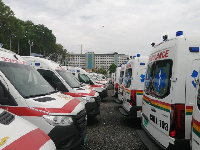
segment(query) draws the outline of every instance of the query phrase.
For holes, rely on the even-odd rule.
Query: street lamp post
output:
[[[28,42],[30,46],[30,57],[31,55],[31,47],[33,46],[33,42],[32,42],[29,40]]]

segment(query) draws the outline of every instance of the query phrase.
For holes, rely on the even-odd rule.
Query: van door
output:
[[[170,79],[172,74],[172,60],[168,59],[169,60],[162,60],[156,61],[149,65],[147,72],[147,80],[145,90],[145,94],[143,100],[144,107],[142,109],[145,116],[148,121],[144,120],[143,124],[154,138],[161,143],[166,147],[170,144],[168,139],[169,135],[170,123],[170,115],[171,101],[169,97],[170,91],[171,83]]]
[[[200,60],[194,60],[191,67],[187,69],[188,73],[186,74],[188,74],[186,82],[186,96],[185,113],[185,138],[188,139],[190,138],[191,130],[191,126],[193,110],[194,104],[196,104],[197,96],[198,91],[197,90],[199,85],[200,67]]]
[[[9,106],[17,106],[17,104],[13,97],[10,95],[8,88],[8,86],[5,81],[1,78],[0,83],[0,108],[7,110],[8,110]]]

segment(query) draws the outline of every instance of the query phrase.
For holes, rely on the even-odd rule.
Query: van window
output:
[[[7,90],[0,81],[0,105],[4,105],[17,106],[17,103],[16,102],[12,97]]]
[[[200,111],[200,86],[199,86],[197,98],[197,106]]]
[[[132,68],[130,68],[126,70],[126,75],[125,73],[126,81],[126,85],[125,83],[126,88],[129,88],[131,84],[132,70]]]
[[[80,87],[80,83],[76,78],[75,76],[65,70],[56,70],[58,74],[62,77],[69,86],[73,88],[79,88]]]
[[[145,93],[158,98],[163,98],[170,94],[171,81],[170,80],[172,72],[172,60],[161,60],[152,63],[148,65],[146,77],[145,84]]]
[[[43,77],[34,69],[28,65],[19,64],[15,63],[7,62],[0,62],[0,69],[2,72],[11,83],[21,95],[25,98],[33,97],[41,95],[45,95],[50,93],[55,92],[55,91]]]
[[[80,74],[79,72],[78,77],[79,81],[86,84],[94,85],[94,81],[93,81],[91,76],[91,80],[87,75],[83,74]]]
[[[56,84],[57,82],[61,82],[59,78],[55,75],[55,73],[49,70],[38,69],[37,71],[41,74],[48,83],[55,89],[56,89]]]

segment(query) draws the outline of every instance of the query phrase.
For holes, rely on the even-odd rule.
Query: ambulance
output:
[[[114,84],[114,92],[113,96],[116,97],[118,97],[118,89],[120,77],[120,71],[121,67],[117,67],[115,72],[114,75],[115,73],[114,77],[115,75]]]
[[[200,89],[199,84],[200,78],[199,73],[200,75],[200,69],[198,70],[197,71],[198,74],[195,82],[196,85],[197,83],[196,90],[197,88],[196,93],[198,94],[195,94],[195,100],[193,108],[192,125],[191,130],[192,128],[191,133],[191,140],[190,138],[191,146],[192,150],[199,150],[200,148]]]
[[[100,114],[100,99],[99,95],[100,94],[95,91],[90,89],[86,89],[81,87],[80,82],[78,82],[72,74],[58,64],[53,61],[43,58],[31,56],[22,56],[25,60],[29,62],[29,64],[35,68],[46,80],[49,84],[63,93],[67,95],[73,96],[75,98],[80,100],[81,101],[85,102],[86,112],[89,118],[90,117],[95,117],[99,114]]]
[[[167,35],[163,36],[163,42],[157,45],[154,43],[152,43],[153,49],[150,54],[145,81],[145,85],[143,97],[142,114],[142,126],[147,135],[161,147],[164,149],[190,149],[190,143],[191,127],[193,107],[196,100],[195,95],[196,89],[198,84],[197,80],[199,72],[200,66],[200,55],[199,51],[200,43],[200,36],[185,36],[182,31],[178,31],[175,38],[169,39]]]
[[[123,102],[123,95],[124,87],[125,81],[124,83],[125,71],[125,64],[122,64],[121,66],[120,75],[120,79],[118,87],[118,101],[116,102],[121,103]]]
[[[135,58],[129,60],[126,65],[125,76],[124,80],[125,82],[123,94],[123,103],[121,108],[119,108],[120,111],[122,115],[127,116],[131,116],[136,118],[140,118],[141,116],[142,104],[143,92],[144,86],[144,82],[146,70],[146,68],[148,60],[148,56],[140,56],[140,54],[137,54],[137,57],[133,57]]]
[[[115,73],[112,73],[111,76],[111,84],[114,85],[114,83],[116,76],[115,78]]]
[[[8,50],[0,48],[0,92],[2,96],[0,103],[0,108],[4,109],[27,120],[33,124],[37,126],[47,134],[52,139],[55,144],[57,149],[70,149],[74,148],[79,147],[83,144],[86,137],[86,127],[87,121],[85,109],[85,104],[78,100],[70,96],[65,95],[55,90],[35,69],[30,66],[28,62],[18,55]]]
[[[82,68],[68,66],[67,68],[71,73],[72,71],[73,76],[74,74],[75,76],[80,82],[89,86],[90,86],[90,88],[98,92],[100,97],[102,98],[100,99],[102,99],[108,96],[107,92],[107,88],[106,85],[96,83],[96,82],[93,78],[88,76],[88,74],[85,70],[81,69]]]
[[[55,144],[53,142],[47,134],[46,134],[40,129],[34,125],[27,121],[9,112],[2,109],[0,109],[0,149],[3,150],[51,150],[56,150]]]

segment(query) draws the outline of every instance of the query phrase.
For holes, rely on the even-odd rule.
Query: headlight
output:
[[[95,102],[95,99],[92,97],[81,97],[87,102]]]
[[[45,115],[43,116],[46,121],[50,124],[56,126],[66,126],[71,125],[73,121],[71,117],[67,116],[51,116]]]

